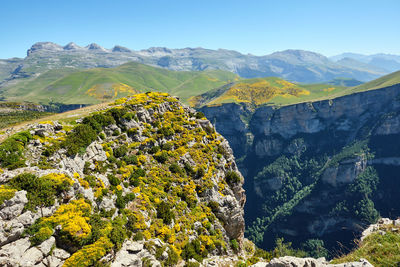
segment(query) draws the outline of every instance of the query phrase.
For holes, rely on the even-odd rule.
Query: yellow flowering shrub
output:
[[[91,205],[84,201],[84,199],[80,199],[78,200],[74,200],[67,204],[61,205],[53,215],[49,217],[44,219],[45,223],[47,221],[52,223],[54,225],[61,225],[62,231],[67,233],[73,238],[77,240],[81,240],[87,237],[91,232],[91,227],[88,223],[89,219],[89,215],[91,211]]]
[[[5,185],[0,185],[0,205],[3,204],[4,201],[7,200],[12,199],[10,198],[14,197],[15,193],[17,190],[9,187]]]
[[[113,246],[113,244],[108,238],[103,236],[98,240],[94,243],[86,246],[76,252],[69,258],[65,262],[63,266],[66,267],[82,267],[91,266],[104,256]]]

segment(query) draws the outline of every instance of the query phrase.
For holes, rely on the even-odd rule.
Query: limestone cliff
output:
[[[333,99],[280,107],[264,106],[251,111],[244,106],[229,104],[201,109],[208,119],[215,124],[217,130],[228,139],[236,156],[241,158],[239,168],[246,177],[245,189],[249,194],[246,209],[246,223],[250,226],[248,234],[260,245],[270,249],[276,236],[283,236],[288,240],[292,240],[298,245],[308,239],[322,239],[328,247],[338,249],[337,242],[351,246],[351,240],[362,232],[366,225],[375,221],[378,216],[400,216],[400,210],[396,204],[399,200],[398,193],[400,186],[396,174],[399,170],[400,145],[400,84],[388,87],[345,96]]]
[[[192,109],[181,105],[177,99],[164,94],[148,93],[119,100],[105,109],[91,114],[77,121],[48,121],[27,126],[25,131],[12,135],[0,145],[0,266],[101,266],[172,266],[191,261],[201,261],[212,256],[234,256],[241,253],[244,233],[243,207],[245,203],[245,194],[242,188],[243,178],[237,168],[232,151],[227,141],[215,131],[212,124]]]

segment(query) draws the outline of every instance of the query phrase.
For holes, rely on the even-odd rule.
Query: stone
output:
[[[134,254],[140,252],[142,249],[143,251],[143,243],[128,241],[127,240],[125,247],[126,245],[126,249],[129,253],[133,253]]]
[[[41,251],[37,248],[36,247],[32,247],[26,251],[25,252],[21,258],[20,261],[21,266],[32,266],[38,263],[43,259],[43,255]]]
[[[64,250],[59,248],[55,248],[52,253],[52,256],[62,260],[64,260],[70,257],[70,253],[68,253],[68,252]]]
[[[52,235],[50,238],[42,242],[38,247],[38,248],[44,255],[48,255],[52,248],[55,244],[55,239]]]
[[[10,199],[9,200],[5,200],[1,207],[0,208],[0,217],[4,220],[9,220],[14,218],[20,215],[25,205],[28,201],[27,197],[26,196],[27,192],[23,190],[21,191],[17,191],[14,196]]]

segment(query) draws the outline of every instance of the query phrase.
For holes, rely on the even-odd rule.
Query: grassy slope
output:
[[[8,101],[17,101],[28,100],[32,102],[49,102],[50,100],[67,104],[80,103],[90,104],[99,103],[114,98],[125,96],[136,92],[153,91],[153,90],[165,92],[181,97],[184,103],[189,97],[203,93],[213,88],[220,86],[238,77],[237,75],[229,72],[216,70],[201,72],[180,72],[157,68],[138,63],[132,62],[127,63],[115,68],[98,68],[82,71],[72,71],[67,69],[55,70],[44,73],[32,81],[26,81],[6,89],[4,95]],[[97,96],[92,96],[88,94],[88,90],[92,88]],[[114,89],[115,86],[120,87],[122,85],[125,89]]]
[[[31,121],[35,119],[39,119],[50,115],[54,113],[45,112],[33,111],[26,110],[22,111],[23,110],[7,111],[2,111],[0,108],[0,129],[8,127],[19,124],[26,121]]]
[[[359,244],[358,248],[357,248],[349,254],[333,260],[332,263],[343,263],[348,262],[357,261],[363,258],[367,259],[370,263],[377,267],[399,266],[400,258],[400,240],[399,227],[391,226],[391,229],[385,230],[386,234],[382,235],[378,233],[374,233],[368,236],[361,242]],[[395,229],[395,232],[391,231]]]
[[[290,105],[305,102],[310,102],[329,99],[360,92],[382,88],[400,83],[400,71],[398,71],[367,83],[352,87],[348,87],[339,85],[325,84],[297,84],[294,86],[309,92],[305,94],[303,93],[297,94],[284,93],[276,94],[272,97],[264,100],[263,104],[281,106]],[[209,91],[202,95],[192,99],[192,102],[202,105],[208,105],[237,102],[246,102],[230,96],[229,90],[236,86],[238,83],[245,84],[249,84],[251,88],[256,83],[260,81],[266,81],[270,83],[270,88],[265,88],[265,92],[272,91],[278,89],[283,89],[282,85],[276,82],[283,81],[279,78],[268,77],[270,78],[262,78],[241,80],[232,85],[222,87]]]
[[[276,105],[288,105],[308,101],[312,101],[319,98],[328,97],[338,92],[345,91],[346,87],[342,86],[322,84],[296,84],[290,83],[282,79],[274,77],[268,77],[266,78],[260,78],[241,80],[233,84],[212,90],[202,95],[192,99],[194,104],[195,102],[209,105],[236,102],[245,102],[257,105],[263,104]],[[245,95],[252,91],[256,91],[253,96],[247,96]],[[239,96],[238,90],[244,92]]]

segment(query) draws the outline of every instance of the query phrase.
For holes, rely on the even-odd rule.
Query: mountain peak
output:
[[[76,50],[81,49],[83,48],[79,46],[73,42],[71,42],[69,43],[62,48],[65,50]]]
[[[55,43],[51,42],[38,42],[34,44],[33,44],[29,50],[28,48],[27,55],[28,56],[35,52],[43,50],[54,51],[60,51],[64,48],[63,47]]]
[[[330,63],[329,59],[321,54],[314,52],[303,50],[288,49],[288,50],[281,51],[275,52],[267,56],[267,58],[284,60],[293,64],[308,63],[319,64],[323,64]]]
[[[92,43],[87,46],[85,47],[89,50],[93,50],[102,51],[106,51],[106,49],[95,43]]]
[[[113,47],[112,52],[132,52],[131,50],[127,48],[122,46],[117,45]]]

